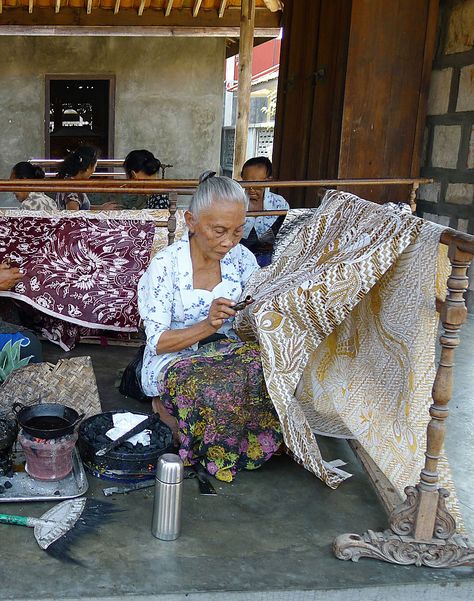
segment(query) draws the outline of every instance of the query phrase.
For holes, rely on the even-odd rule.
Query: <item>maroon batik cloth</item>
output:
[[[67,217],[5,216],[0,217],[0,262],[8,258],[13,266],[23,267],[26,276],[10,291],[0,294],[22,301],[42,313],[35,315],[35,321],[45,336],[61,345],[65,349],[72,348],[85,328],[123,332],[137,331],[139,321],[137,302],[137,288],[138,280],[148,265],[155,229],[153,221],[83,217]]]

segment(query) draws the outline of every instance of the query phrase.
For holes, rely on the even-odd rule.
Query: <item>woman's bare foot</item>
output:
[[[152,408],[154,413],[158,413],[162,422],[166,424],[170,429],[172,433],[173,437],[173,441],[177,444],[179,444],[179,436],[178,425],[176,420],[167,410],[163,405],[161,401],[157,396],[152,399]]]

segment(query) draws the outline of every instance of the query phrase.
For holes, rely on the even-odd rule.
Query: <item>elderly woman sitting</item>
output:
[[[282,440],[279,422],[265,386],[257,345],[240,342],[232,327],[236,304],[249,277],[258,267],[254,255],[240,244],[248,201],[245,192],[237,182],[225,177],[208,177],[203,177],[185,214],[188,231],[182,239],[157,254],[140,280],[138,292],[140,313],[144,322],[147,338],[142,374],[142,383],[146,393],[153,398],[153,409],[171,426],[179,440],[181,457],[189,463],[199,462],[220,480],[230,481],[239,469],[256,469],[266,462],[278,448]]]

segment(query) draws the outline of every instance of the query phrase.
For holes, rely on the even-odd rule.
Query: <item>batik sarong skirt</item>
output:
[[[164,392],[161,399],[168,411],[177,419],[180,442],[179,454],[186,464],[201,463],[210,474],[223,481],[231,481],[239,469],[257,469],[276,452],[282,442],[281,429],[277,415],[265,386],[258,345],[225,340],[204,345],[193,355],[177,360],[167,369],[164,379]]]

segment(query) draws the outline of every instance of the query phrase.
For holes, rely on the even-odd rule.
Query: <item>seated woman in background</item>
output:
[[[97,164],[98,156],[98,150],[90,146],[80,146],[66,157],[61,164],[58,170],[57,177],[61,179],[73,179],[82,180],[89,179],[94,172]],[[89,199],[84,192],[58,192],[56,196],[57,207],[61,210],[68,210],[72,211],[85,210],[113,210],[121,208],[119,204],[115,202],[107,202],[100,205],[91,206]]]
[[[54,200],[42,192],[28,192],[14,192],[17,199],[21,204],[21,208],[27,210],[34,210],[57,211],[57,206]],[[31,164],[25,160],[16,164],[12,169],[10,176],[10,180],[32,179],[45,179],[45,172],[40,166]]]
[[[270,264],[274,242],[279,229],[285,217],[269,216],[260,217],[247,217],[241,243],[248,248],[255,254],[258,264],[262,267]],[[282,196],[272,193],[268,188],[251,188],[247,189],[249,197],[249,211],[280,210],[289,210],[289,205]],[[243,181],[259,181],[270,180],[272,176],[272,162],[266,157],[255,157],[246,161],[242,169],[241,176]]]
[[[207,175],[197,188],[185,217],[188,230],[180,240],[158,252],[139,282],[138,302],[147,337],[142,373],[142,382],[145,393],[153,398],[153,408],[172,429],[180,444],[180,456],[190,464],[201,462],[209,473],[224,481],[230,481],[239,469],[257,469],[273,455],[282,441],[279,421],[265,386],[258,345],[240,341],[233,329],[234,308],[249,277],[258,267],[254,256],[240,244],[248,201],[246,194],[238,183],[226,177],[214,177]]]
[[[161,162],[148,150],[143,149],[141,150],[134,150],[129,153],[125,159],[123,166],[128,179],[137,179],[141,180],[154,179],[158,179],[158,173],[161,167]],[[157,194],[150,195],[142,205],[137,206],[137,208],[158,209],[169,209],[169,198],[168,194]]]

